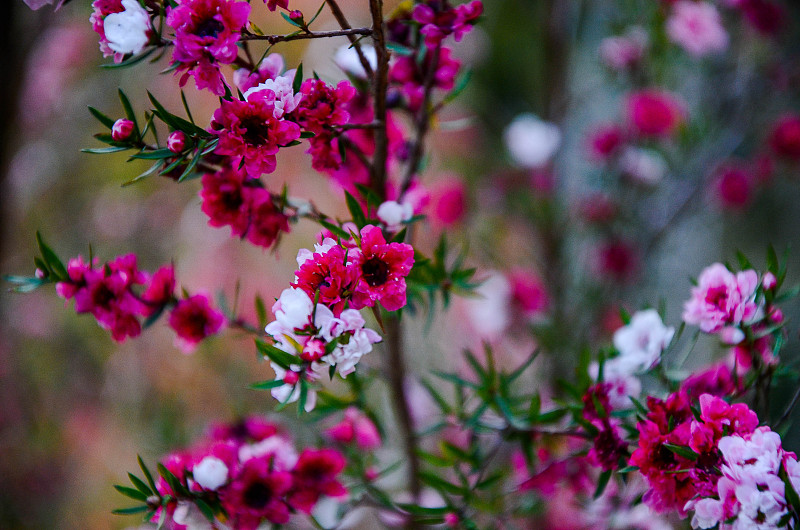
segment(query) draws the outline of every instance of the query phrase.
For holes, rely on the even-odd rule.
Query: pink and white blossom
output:
[[[647,370],[658,363],[662,352],[668,346],[674,335],[674,328],[665,326],[656,310],[649,309],[637,312],[632,316],[629,324],[619,329],[614,333],[613,340],[614,346],[620,353],[619,357],[612,360],[623,359],[626,364],[631,367],[633,373]]]
[[[107,15],[103,21],[103,28],[108,47],[117,54],[137,54],[143,50],[150,40],[149,34],[151,27],[149,16],[146,10],[141,6],[137,0],[122,0],[123,11]]]
[[[561,132],[558,126],[552,123],[544,121],[531,113],[518,115],[507,128],[504,134],[504,140],[507,150],[515,164],[527,168],[539,168],[547,164],[561,145]]]
[[[697,58],[723,51],[727,49],[729,40],[728,35],[722,24],[721,18],[719,13],[714,5],[703,1],[698,2],[682,0],[674,4],[670,15],[666,23],[666,31],[669,38],[683,48],[691,55]]]
[[[701,330],[707,333],[717,333],[727,325],[738,326],[749,322],[757,318],[761,311],[755,297],[759,281],[757,273],[752,269],[733,274],[721,263],[715,263],[702,271],[696,286],[691,289],[691,298],[684,305],[683,319],[686,323],[699,326]]]

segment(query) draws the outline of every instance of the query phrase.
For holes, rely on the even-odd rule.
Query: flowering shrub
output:
[[[492,108],[504,118],[499,173],[487,189],[449,171],[428,185],[438,161],[427,148],[460,149],[430,141],[435,129],[460,126],[448,109],[467,86],[470,57],[460,48],[489,17],[481,1],[413,0],[386,11],[381,0],[363,0],[370,24],[355,28],[335,0],[326,0],[312,16],[287,0],[95,0],[89,20],[110,67],[125,68],[166,57],[166,83],[179,94],[184,109],[175,111],[148,91],[148,109],[139,111],[121,88],[119,112],[88,108],[103,130],[94,137],[106,146],[83,149],[92,155],[123,153],[149,166],[125,185],[164,183],[188,186],[208,224],[242,243],[277,253],[289,233],[304,239],[292,276],[268,275],[279,286],[272,304],[249,292],[253,311],[221,295],[208,294],[218,284],[179,289],[174,264],[161,266],[152,274],[137,267],[146,257],[128,253],[105,262],[91,252],[64,261],[38,232],[34,275],[7,277],[19,293],[50,285],[79,314],[89,313],[119,344],[142,334],[162,317],[183,354],[219,345],[225,335],[246,336],[263,365],[237,373],[265,406],[295,411],[299,419],[278,422],[253,415],[212,426],[208,433],[161,458],[154,470],[138,457],[141,474],[115,489],[135,504],[114,511],[164,528],[350,528],[360,520],[391,527],[514,528],[796,528],[800,522],[800,466],[785,431],[800,394],[784,395],[787,382],[798,386],[787,345],[795,333],[784,313],[799,289],[786,286],[789,257],[768,246],[763,268],[737,252],[737,264],[715,262],[697,272],[693,287],[667,282],[683,303],[680,321],[662,305],[627,312],[651,270],[652,252],[707,190],[728,215],[748,211],[774,175],[795,171],[800,157],[800,120],[795,109],[774,109],[750,130],[737,122],[725,136],[704,122],[708,101],[669,81],[673,61],[678,75],[717,68],[745,43],[778,47],[785,7],[773,0],[712,2],[683,0],[655,2],[618,34],[605,36],[593,52],[621,89],[608,117],[575,136],[564,129],[571,119],[558,108],[567,68],[557,68],[547,104],[533,112]],[[273,48],[287,41],[348,41],[332,55],[341,79],[288,62]],[[563,157],[578,136],[597,187],[579,198],[561,182]],[[318,175],[311,198],[298,196],[294,179],[281,186],[287,154],[295,145]],[[475,204],[511,218],[508,230],[474,220]],[[192,110],[183,88],[214,96],[206,114]],[[462,356],[438,359],[432,328]],[[338,29],[317,30],[322,12],[330,12]],[[270,35],[257,26],[264,20],[290,29]],[[545,2],[554,22],[564,15],[558,2]],[[470,254],[466,242],[478,239],[486,248]],[[447,309],[460,324],[453,330],[441,314]],[[563,46],[547,29],[547,48]],[[699,157],[695,148],[706,143],[714,147]],[[730,113],[739,93],[718,112]],[[318,193],[320,179],[333,193]],[[180,378],[169,389],[180,395]]]

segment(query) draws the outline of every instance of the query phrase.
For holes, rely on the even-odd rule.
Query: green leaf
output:
[[[139,129],[138,122],[134,111],[129,99],[121,88],[118,91],[119,97],[124,111],[127,118],[134,123],[135,129],[135,133],[138,137]]]
[[[164,165],[164,161],[159,161],[154,164],[148,169],[139,175],[128,181],[122,184],[122,187],[126,187],[131,185],[152,175],[159,172]]]
[[[299,93],[303,80],[303,65],[304,64],[300,63],[297,68],[295,74],[292,87],[295,94]]]
[[[611,477],[612,470],[606,470],[599,476],[597,487],[592,498],[596,499],[600,497],[603,493]]]
[[[195,123],[183,90],[181,90],[181,98],[183,105],[188,117],[191,124],[195,126]]]
[[[45,243],[39,231],[36,231],[36,237],[37,243],[43,259],[57,279],[67,279],[68,277],[67,271],[64,265],[53,250]]]
[[[284,381],[279,379],[280,380],[271,380],[255,383],[249,386],[250,389],[257,390],[269,390],[285,385]]]
[[[412,56],[414,53],[413,49],[393,42],[386,42],[386,48],[398,55],[403,56]]]
[[[114,509],[111,514],[118,515],[131,515],[136,514],[143,513],[149,510],[149,507],[146,505],[142,505],[133,507],[130,508]]]
[[[280,12],[281,16],[290,24],[295,27],[302,28],[302,25],[296,22],[289,17],[285,12]]]
[[[786,472],[784,465],[782,463],[779,475],[782,479],[785,485],[785,497],[794,510],[796,514],[800,514],[800,497],[795,489]]]
[[[156,160],[168,158],[175,154],[167,148],[162,148],[152,151],[143,151],[130,156],[131,159]]]
[[[366,217],[360,205],[357,200],[349,192],[345,191],[346,199],[347,206],[350,213],[353,221],[359,229],[363,228],[366,224]]]
[[[282,368],[286,370],[290,369],[290,365],[295,364],[301,364],[300,359],[295,356],[284,351],[271,344],[269,344],[256,338],[255,343],[258,351]]]
[[[81,149],[81,152],[85,153],[94,154],[106,154],[118,152],[127,150],[133,148],[126,146],[111,146],[113,147],[95,148],[89,148]]]
[[[129,478],[134,486],[141,492],[146,495],[153,495],[154,491],[146,484],[140,479],[134,475],[130,473],[128,473]]]
[[[146,502],[148,495],[143,493],[136,489],[124,486],[114,485],[114,487],[117,491],[126,496],[139,501]]]
[[[687,447],[671,444],[664,443],[662,446],[667,449],[676,454],[684,458],[694,461],[698,459],[699,455],[691,449]]]
[[[108,63],[100,65],[101,68],[110,69],[122,68],[134,65],[144,60],[150,56],[157,48],[156,47],[152,47],[147,50],[139,55],[135,55],[119,63]]]
[[[199,498],[195,498],[194,501],[197,506],[201,512],[206,518],[209,521],[214,521],[214,513],[212,509],[206,502]]]
[[[152,475],[150,471],[144,463],[141,456],[137,455],[137,461],[140,467],[143,472],[148,483],[152,491],[157,491],[155,483]]]
[[[463,487],[451,483],[434,474],[425,471],[421,471],[419,476],[423,483],[441,492],[445,492],[459,495],[463,495],[465,492]]]
[[[110,129],[112,129],[115,121],[100,111],[90,105],[88,108],[91,114],[99,121],[105,126]]]
[[[340,238],[344,240],[350,239],[351,235],[347,232],[341,228],[325,220],[321,219],[317,221],[319,224],[327,229],[335,235]]]
[[[446,103],[450,103],[460,95],[465,89],[468,85],[471,78],[472,74],[471,70],[467,70],[461,75],[460,75],[453,89],[445,96],[444,101]]]
[[[263,298],[259,295],[255,295],[255,308],[260,329],[266,326],[268,318],[267,312]]]

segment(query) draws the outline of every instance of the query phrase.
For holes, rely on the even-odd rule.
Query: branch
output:
[[[301,33],[294,33],[287,35],[267,35],[245,34],[239,38],[243,41],[256,41],[258,40],[267,41],[272,44],[297,40],[327,38],[341,36],[347,36],[355,39],[356,35],[368,36],[372,34],[372,29],[365,28],[350,28],[338,30]]]
[[[386,98],[388,86],[388,69],[389,53],[386,46],[383,17],[383,0],[370,0],[370,9],[373,21],[372,34],[375,45],[377,60],[377,71],[374,77],[374,119],[379,125],[374,134],[375,149],[374,153],[371,180],[373,190],[381,197],[385,196],[386,178],[386,164],[388,153],[386,120],[387,112]]]
[[[368,78],[373,76],[373,70],[363,51],[358,38],[354,35],[349,35],[348,37],[358,56],[360,62]],[[332,13],[343,30],[351,29],[351,27],[341,9],[335,0],[325,0],[331,10]]]

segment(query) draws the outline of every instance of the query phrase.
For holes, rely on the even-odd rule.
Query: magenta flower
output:
[[[360,449],[369,450],[373,450],[381,446],[382,442],[380,434],[371,419],[366,414],[353,407],[349,407],[345,412],[343,420],[325,431],[325,435],[332,440],[344,444],[349,444],[355,442]]]
[[[790,114],[786,114],[780,118],[773,127],[769,140],[770,147],[779,156],[795,162],[800,161],[800,115]]]
[[[167,24],[175,30],[175,47],[172,58],[173,64],[178,63],[178,71],[186,71],[179,82],[183,86],[190,75],[194,77],[198,89],[207,88],[220,97],[225,94],[224,80],[219,69],[219,64],[229,64],[234,62],[238,54],[237,42],[241,31],[247,22],[250,11],[249,3],[232,0],[184,0],[175,8],[170,10],[166,19]]]
[[[379,301],[387,311],[396,311],[406,305],[406,283],[405,278],[409,273],[414,263],[414,251],[412,246],[404,243],[387,243],[380,228],[368,224],[361,231],[361,248],[352,252],[353,260],[362,275],[353,293],[352,306],[357,309],[374,306]]]
[[[284,499],[292,486],[292,476],[289,472],[275,469],[271,464],[273,459],[271,454],[260,457],[252,458],[244,463],[226,488],[220,492],[220,499],[224,508],[230,516],[235,528],[242,530],[255,530],[265,520],[277,524],[286,524],[290,518],[289,508]]]
[[[198,294],[179,301],[171,313],[168,320],[169,326],[177,333],[176,344],[184,353],[191,353],[200,341],[211,335],[216,334],[221,328],[225,321],[223,314],[211,307],[207,295]]]
[[[266,248],[270,247],[275,243],[282,232],[289,232],[288,218],[275,203],[269,191],[262,188],[245,188],[244,191],[250,214],[250,223],[245,235],[252,244]]]
[[[325,449],[313,450],[307,449],[302,452],[292,473],[294,483],[291,491],[288,496],[289,502],[294,509],[310,514],[322,494],[331,497],[340,497],[347,494],[347,490],[337,479],[338,474],[344,469],[346,462],[344,456],[334,449]]]
[[[346,105],[356,94],[356,90],[349,81],[342,81],[335,87],[328,85],[320,80],[311,78],[304,81],[301,86],[300,91],[302,99],[297,107],[291,114],[291,119],[297,123],[305,130],[318,134],[322,133],[330,127],[344,125],[350,121],[350,114]]]
[[[222,101],[221,107],[215,111],[210,132],[219,136],[219,143],[216,150],[217,154],[230,156],[243,161],[248,174],[256,177],[264,173],[272,173],[276,167],[276,155],[280,147],[288,144],[300,137],[301,129],[295,122],[274,118],[275,94],[272,90],[261,90],[250,94],[248,101]]]
[[[686,0],[681,0],[674,4],[671,14],[666,23],[666,32],[670,39],[682,47],[691,55],[697,58],[727,49],[729,40],[728,35],[723,26],[720,15],[715,6],[706,2],[694,2]]]
[[[249,210],[244,191],[244,183],[248,178],[246,172],[235,167],[227,167],[220,172],[204,174],[202,178],[202,188],[200,192],[202,203],[201,209],[209,218],[209,225],[216,227],[231,226],[233,236],[243,236],[249,225]]]
[[[168,265],[160,268],[153,276],[141,297],[142,301],[149,306],[148,313],[151,314],[163,307],[172,300],[176,283],[175,278],[174,269],[172,265]]]
[[[343,248],[330,239],[324,241],[322,246],[315,253],[303,260],[295,274],[296,279],[292,286],[303,290],[313,301],[318,295],[318,302],[330,308],[336,317],[340,315],[359,279],[359,269],[351,264],[346,264],[345,252]]]
[[[703,270],[698,279],[697,286],[691,289],[691,298],[684,305],[683,319],[686,323],[699,326],[701,330],[707,333],[717,333],[727,325],[737,326],[753,319],[758,315],[759,306],[754,299],[758,285],[758,275],[753,269],[733,274],[723,264],[715,263]]]
[[[657,137],[668,137],[675,133],[677,129],[685,120],[685,114],[683,103],[675,96],[668,92],[656,89],[647,89],[629,95],[626,102],[627,114],[634,132],[642,136]]]
[[[412,12],[412,19],[422,25],[420,31],[424,37],[426,46],[431,48],[439,46],[446,36],[453,35],[457,43],[469,31],[483,12],[483,3],[479,0],[474,0],[467,4],[463,4],[453,8],[445,2],[429,2],[417,4]]]

